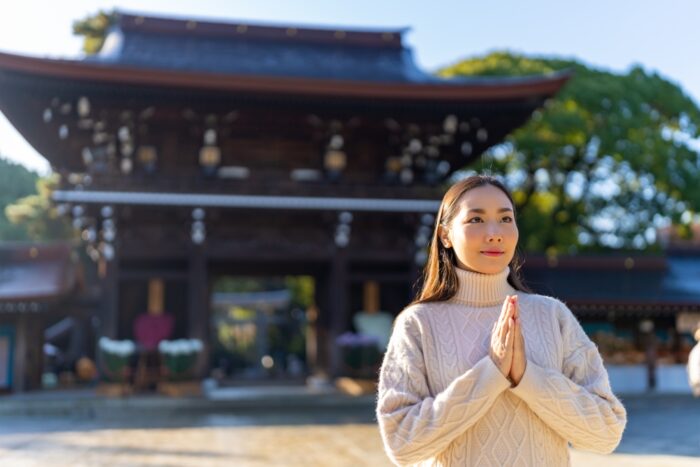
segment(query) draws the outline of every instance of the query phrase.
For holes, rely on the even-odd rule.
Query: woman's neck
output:
[[[457,291],[455,295],[451,300],[476,306],[492,306],[503,302],[507,295],[515,294],[516,290],[508,283],[507,279],[510,272],[509,267],[496,274],[485,274],[461,269],[455,267],[458,283]]]

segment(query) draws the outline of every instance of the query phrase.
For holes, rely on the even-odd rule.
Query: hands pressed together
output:
[[[505,377],[510,381],[513,386],[518,385],[524,374],[527,362],[525,354],[525,345],[521,327],[517,295],[506,296],[499,318],[492,329],[489,353],[490,357]]]

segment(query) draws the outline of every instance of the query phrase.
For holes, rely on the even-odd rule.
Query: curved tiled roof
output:
[[[75,262],[71,258],[71,247],[69,243],[39,245],[31,244],[4,244],[0,248],[0,302],[44,301],[60,298],[70,293],[75,287],[77,283]]]

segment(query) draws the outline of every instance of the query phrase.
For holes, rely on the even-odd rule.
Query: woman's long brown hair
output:
[[[456,259],[452,248],[445,248],[439,237],[439,229],[448,227],[458,212],[458,200],[467,192],[475,188],[487,185],[491,185],[501,190],[509,198],[515,214],[515,206],[512,196],[504,185],[494,177],[486,175],[473,175],[452,185],[443,197],[437,216],[434,232],[429,247],[428,258],[423,273],[423,284],[420,292],[411,304],[423,303],[449,300],[456,294],[458,287],[458,281],[456,273]],[[522,264],[517,249],[509,265],[510,271],[507,279],[509,284],[518,291],[533,293],[522,281],[519,274]]]

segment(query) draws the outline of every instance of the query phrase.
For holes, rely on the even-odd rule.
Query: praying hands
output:
[[[525,354],[525,347],[520,318],[517,295],[506,296],[499,318],[493,327],[490,344],[489,355],[501,372],[514,386],[518,385],[524,374],[527,362]]]

